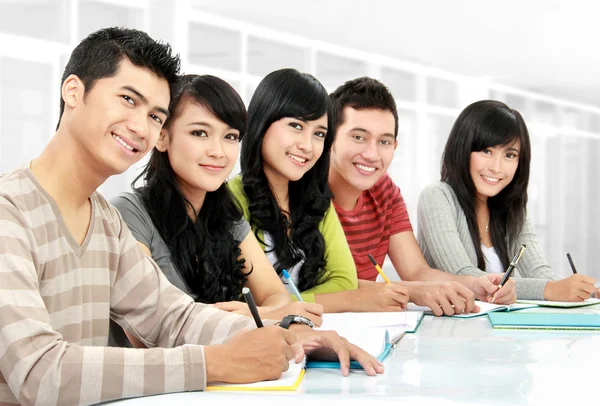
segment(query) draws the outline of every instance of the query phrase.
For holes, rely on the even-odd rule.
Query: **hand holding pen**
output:
[[[498,285],[498,290],[502,289],[502,287],[506,284],[524,253],[526,249],[526,245],[524,243],[519,249],[515,256],[514,256],[507,269],[500,281]],[[494,304],[496,297],[495,293],[490,302]]]

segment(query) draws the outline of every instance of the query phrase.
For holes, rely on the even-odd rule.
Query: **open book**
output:
[[[256,383],[237,384],[223,383],[215,383],[211,384],[206,387],[206,391],[295,391],[301,382],[305,372],[305,360],[297,364],[292,359],[289,363],[289,369],[283,373],[281,377],[277,380],[256,382]]]
[[[480,316],[485,315],[491,312],[505,311],[507,312],[535,307],[539,306],[537,304],[519,303],[508,305],[500,305],[479,301],[475,301],[475,304],[480,307],[480,311],[476,313],[468,313],[455,315],[446,317],[465,318],[471,318]],[[421,310],[428,314],[433,314],[432,310],[428,307],[424,306],[419,306],[409,303],[408,310]]]
[[[394,342],[407,332],[415,332],[424,316],[422,311],[407,311],[405,312],[389,312],[324,314],[321,330],[333,330],[353,344],[358,346],[380,361],[384,360],[389,353]],[[339,368],[339,362],[333,361],[323,361],[309,360],[306,368]],[[354,369],[363,369],[357,362],[352,361],[350,367]]]

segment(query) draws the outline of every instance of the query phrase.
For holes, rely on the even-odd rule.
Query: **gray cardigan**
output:
[[[418,204],[418,242],[429,265],[434,268],[458,275],[480,276],[487,274],[478,268],[475,247],[468,229],[466,217],[452,188],[446,182],[439,182],[425,188],[420,194]],[[521,299],[533,299],[544,300],[543,294],[547,281],[562,279],[559,275],[555,274],[545,260],[538,243],[533,226],[529,218],[527,218],[515,245],[509,247],[509,253],[516,253],[522,243],[528,247],[513,274],[515,278],[517,297]]]

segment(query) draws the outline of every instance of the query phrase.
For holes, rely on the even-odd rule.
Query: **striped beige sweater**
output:
[[[223,312],[202,304],[197,304],[188,296],[170,284],[153,261],[144,255],[116,210],[98,193],[91,195],[92,215],[87,235],[81,247],[68,231],[55,202],[37,182],[29,169],[18,169],[0,177],[0,405],[21,404],[89,404],[119,398],[169,392],[204,389],[206,382],[203,346],[198,345],[180,346],[185,343],[206,345],[222,343],[241,328],[254,326],[252,319]],[[151,348],[145,350],[106,347],[108,339],[109,316]]]

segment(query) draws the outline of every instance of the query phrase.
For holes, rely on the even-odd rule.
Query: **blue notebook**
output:
[[[600,330],[600,314],[594,313],[571,313],[567,312],[557,313],[535,313],[531,312],[523,313],[524,312],[506,313],[495,312],[487,314],[494,329],[538,329],[561,330]]]

